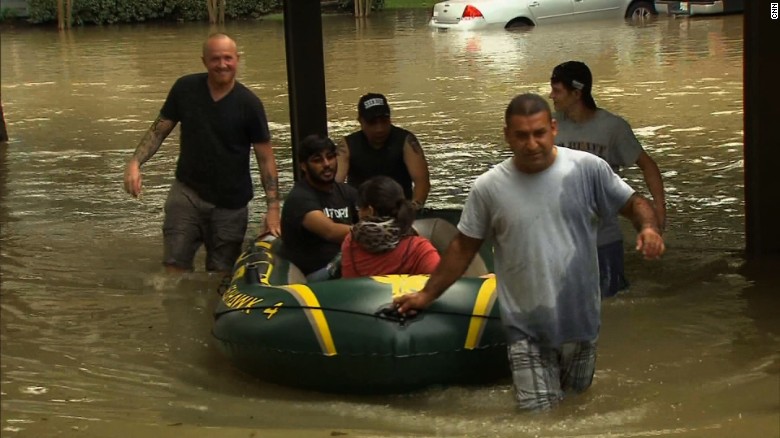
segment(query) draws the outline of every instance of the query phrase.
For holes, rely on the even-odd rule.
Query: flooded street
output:
[[[646,262],[628,250],[627,269],[632,291],[605,302],[595,382],[584,395],[568,398],[558,410],[539,415],[515,412],[510,381],[479,387],[436,387],[409,394],[386,396],[344,396],[291,389],[257,380],[234,369],[214,346],[210,331],[219,278],[203,272],[203,253],[196,259],[197,272],[178,278],[165,275],[161,268],[163,203],[174,171],[178,145],[178,128],[144,168],[144,195],[136,201],[124,192],[121,181],[125,163],[158,112],[173,81],[183,74],[204,71],[199,52],[210,27],[204,24],[110,26],[78,28],[67,34],[35,27],[2,30],[2,102],[11,142],[0,148],[0,381],[1,437],[326,437],[330,436],[391,437],[780,437],[780,291],[776,265],[744,263],[742,67],[743,15],[680,19],[661,17],[643,26],[611,21],[533,29],[523,32],[439,33],[426,28],[427,11],[389,11],[359,22],[350,16],[323,16],[329,127],[332,138],[357,130],[356,103],[368,91],[387,94],[396,124],[416,133],[428,156],[432,178],[431,207],[460,207],[474,178],[509,155],[502,134],[504,110],[511,97],[526,90],[548,95],[550,71],[560,62],[578,58],[592,67],[596,104],[625,117],[664,175],[668,206],[667,255],[659,262]],[[263,99],[276,149],[282,194],[292,186],[289,117],[282,20],[227,24],[243,52],[237,78]],[[250,204],[250,233],[258,228],[265,203],[261,196]],[[624,172],[631,185],[646,193],[639,169]],[[263,193],[255,170],[256,192]]]

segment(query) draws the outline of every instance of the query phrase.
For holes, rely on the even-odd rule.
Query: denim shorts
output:
[[[523,339],[510,343],[508,350],[509,361],[511,366],[516,400],[519,408],[525,410],[546,410],[555,407],[564,397],[567,392],[581,392],[590,387],[594,376],[597,347],[597,340],[590,341],[566,343],[557,348],[545,347],[529,339]]]
[[[211,271],[230,272],[241,251],[247,227],[248,215],[248,208],[228,209],[218,207],[201,199],[193,190],[176,179],[171,186],[165,205],[165,217],[163,225],[164,249],[163,264],[192,270],[194,257],[201,244],[206,246],[206,270]]]
[[[629,283],[625,276],[624,269],[624,251],[623,242],[622,240],[597,247],[598,249],[598,262],[599,266],[601,295],[604,298],[615,296],[618,292],[629,288]]]

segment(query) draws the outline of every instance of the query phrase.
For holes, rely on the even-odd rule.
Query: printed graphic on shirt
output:
[[[328,218],[333,219],[349,219],[349,207],[337,208],[330,208],[326,207],[322,210]]]
[[[607,156],[607,145],[582,141],[572,141],[570,142],[563,142],[561,146],[571,149],[579,150],[588,152],[596,155],[605,160]]]

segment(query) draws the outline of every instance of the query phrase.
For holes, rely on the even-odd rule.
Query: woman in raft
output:
[[[440,255],[428,239],[417,235],[412,227],[415,215],[412,205],[405,197],[402,187],[394,180],[386,176],[376,176],[359,185],[357,202],[359,222],[354,225],[342,244],[341,274],[343,278],[397,274],[431,274],[440,261]]]

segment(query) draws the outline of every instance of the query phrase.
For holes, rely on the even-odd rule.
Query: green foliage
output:
[[[136,22],[157,19],[172,21],[176,20],[193,21],[209,19],[205,0],[73,0],[72,12],[74,25]],[[225,14],[227,18],[256,18],[282,6],[282,0],[227,0]],[[30,21],[34,23],[44,23],[56,21],[57,17],[56,0],[29,0]]]
[[[56,4],[56,0],[28,0],[29,16],[30,21],[34,23],[42,23],[54,21],[57,19]]]
[[[436,3],[442,0],[387,0],[385,6],[386,9],[413,9],[418,8],[428,9],[432,7]]]
[[[339,0],[338,4],[338,8],[342,10],[353,11],[354,9],[354,0]],[[385,4],[385,0],[373,0],[371,6],[371,11],[378,11],[384,9]]]
[[[248,16],[256,18],[272,11],[280,9],[283,5],[283,0],[228,0],[226,7],[226,16],[233,18],[247,17]]]
[[[4,8],[0,9],[0,22],[2,22],[6,20],[11,20],[16,18],[17,16],[16,11],[10,8]]]

